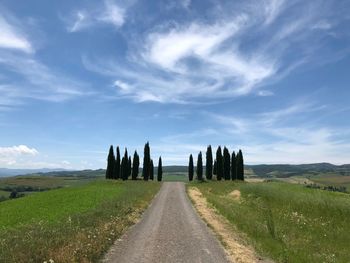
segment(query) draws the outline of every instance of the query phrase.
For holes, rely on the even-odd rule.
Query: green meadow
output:
[[[126,182],[105,180],[100,180],[84,185],[36,193],[25,197],[6,201],[0,203],[0,262],[41,262],[52,259],[56,262],[96,262],[109,247],[129,226],[133,224],[147,206],[159,189],[160,184],[155,182],[131,181]]]
[[[309,189],[302,185],[275,182],[265,183],[250,183],[218,182],[214,181],[203,183],[192,183],[188,185],[198,187],[211,205],[234,225],[239,231],[256,249],[262,255],[279,262],[350,262],[349,246],[350,242],[350,226],[349,222],[350,214],[350,195],[346,194],[315,189]],[[231,194],[235,190],[240,191],[241,195],[240,199]]]

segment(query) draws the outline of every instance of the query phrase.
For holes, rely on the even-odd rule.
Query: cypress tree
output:
[[[162,181],[162,176],[163,172],[162,167],[162,161],[161,157],[159,157],[158,168],[157,179],[158,181]]]
[[[189,164],[188,171],[189,181],[192,181],[193,179],[194,171],[193,158],[192,153],[189,158]]]
[[[106,178],[107,179],[112,179],[113,177],[113,172],[115,159],[114,152],[112,144],[110,147],[108,156],[107,161]]]
[[[216,175],[217,175],[217,162],[215,158],[213,169],[213,174]]]
[[[202,154],[203,153],[199,152],[197,162],[197,168],[196,172],[197,174],[197,178],[199,181],[203,181],[203,167],[202,158]]]
[[[124,168],[125,164],[125,160],[124,155],[121,160],[120,176],[120,178],[123,180],[125,180],[125,174],[124,176],[125,170]]]
[[[127,172],[128,178],[131,176],[132,169],[132,165],[131,156],[129,156],[128,161],[128,174]]]
[[[153,182],[154,178],[154,168],[153,161],[151,158],[150,165],[150,180],[152,180]]]
[[[149,142],[148,142],[145,144],[144,151],[143,168],[142,173],[144,180],[148,181],[150,174],[150,151]]]
[[[213,162],[212,149],[210,144],[207,148],[206,157],[206,179],[210,180],[212,179],[213,171]]]
[[[236,161],[237,165],[237,179],[240,180],[244,181],[244,164],[243,155],[241,150],[240,149],[237,155]]]
[[[116,151],[116,158],[113,172],[114,176],[113,174],[113,179],[119,179],[120,177],[120,155],[119,146],[117,146]]]
[[[137,180],[139,168],[139,157],[136,150],[135,150],[133,158],[132,176],[132,180]]]
[[[128,178],[128,155],[127,148],[125,148],[124,157],[123,156],[122,161],[121,170],[122,180],[127,180]]]
[[[220,180],[222,179],[224,170],[223,167],[223,158],[222,154],[221,147],[219,146],[216,153],[216,158],[217,166],[216,164],[217,176],[217,180],[221,181]]]
[[[226,180],[230,180],[230,154],[227,148],[225,147],[224,146],[223,155],[223,160],[224,166],[223,164],[224,170],[224,179]]]
[[[237,180],[237,175],[236,160],[235,152],[233,150],[231,158],[231,179],[233,180]]]

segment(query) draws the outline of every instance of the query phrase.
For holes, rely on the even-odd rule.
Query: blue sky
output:
[[[148,1],[86,1],[54,1],[38,0],[24,1],[0,0],[0,167],[17,168],[36,168],[40,167],[77,169],[105,167],[107,150],[110,144],[128,147],[129,152],[136,149],[142,153],[144,143],[149,139],[154,160],[162,155],[164,165],[186,164],[189,154],[205,150],[206,145],[227,145],[231,151],[242,148],[246,163],[308,163],[315,162],[350,163],[349,85],[350,81],[350,2],[345,0],[305,1],[299,0],[219,1],[210,0]]]

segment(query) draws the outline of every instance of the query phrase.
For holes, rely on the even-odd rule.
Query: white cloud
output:
[[[218,49],[219,45],[224,41],[233,36],[240,28],[242,23],[246,20],[245,16],[237,18],[235,22],[221,23],[213,25],[200,25],[195,23],[188,25],[183,28],[176,28],[164,33],[151,33],[148,37],[148,41],[146,51],[143,56],[148,61],[156,64],[166,69],[174,71],[178,71],[176,68],[176,64],[182,59],[186,57],[193,56],[198,57],[204,60],[214,52],[214,49]]]
[[[68,31],[71,32],[76,32],[81,30],[89,26],[90,24],[90,23],[87,17],[88,15],[83,11],[78,11],[74,14],[75,20],[75,21],[69,28],[68,26]]]
[[[125,21],[125,9],[124,9],[117,5],[114,1],[110,0],[104,0],[102,7],[99,7],[94,10],[79,10],[74,12],[67,28],[68,32],[72,32],[70,33],[81,31],[97,24],[108,24],[112,25],[117,28],[121,27]]]
[[[37,155],[39,152],[34,148],[29,148],[28,146],[24,145],[17,145],[19,146],[5,147],[0,147],[0,156],[3,157],[11,156],[28,155]]]
[[[27,53],[31,53],[33,52],[33,48],[30,42],[29,41],[20,29],[15,27],[15,26],[8,23],[5,18],[0,15],[0,26],[1,30],[0,37],[0,48],[11,49],[19,50]]]
[[[117,5],[112,1],[110,0],[106,0],[105,3],[105,8],[103,12],[98,18],[98,20],[103,21],[101,22],[109,23],[113,25],[118,28],[124,24],[125,14],[125,10]]]
[[[265,25],[268,25],[274,22],[278,16],[281,12],[285,3],[285,0],[267,0],[263,1],[262,0],[265,13],[266,16],[265,21]]]
[[[128,92],[134,88],[131,85],[120,80],[117,80],[114,82],[114,86],[118,88],[123,92],[124,90],[124,92]]]

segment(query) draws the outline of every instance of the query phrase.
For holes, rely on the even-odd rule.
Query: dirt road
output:
[[[214,236],[211,231],[199,217],[195,211],[186,193],[184,184],[179,182],[164,182],[160,191],[142,218],[140,222],[133,227],[119,240],[114,245],[105,258],[103,262],[138,263],[146,263],[165,262],[169,263],[178,262],[205,263],[213,262],[218,263],[224,263],[229,262],[223,249],[218,241]]]

